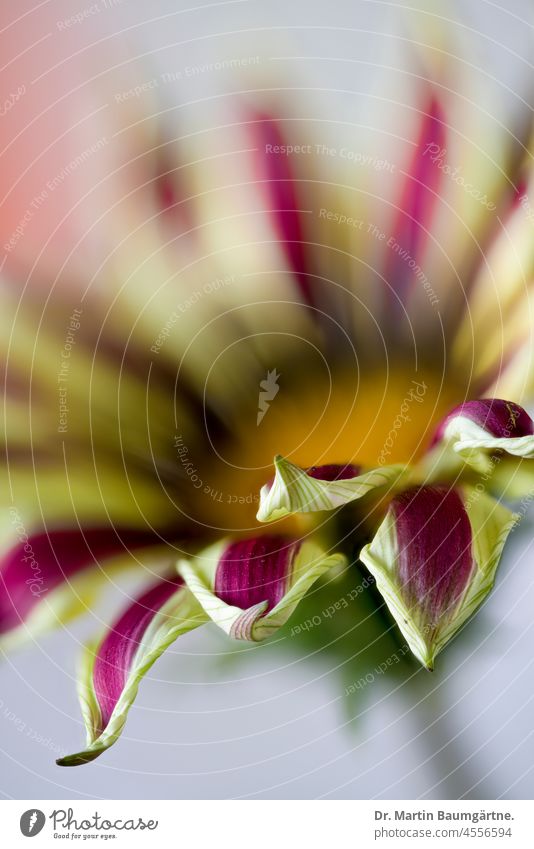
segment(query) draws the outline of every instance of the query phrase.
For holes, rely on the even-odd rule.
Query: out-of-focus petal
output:
[[[87,301],[74,307],[69,300],[57,308],[40,312],[29,300],[17,306],[15,295],[0,287],[0,353],[4,411],[1,427],[2,454],[1,489],[25,516],[26,524],[39,522],[51,527],[74,524],[101,525],[109,521],[117,526],[167,525],[180,521],[176,507],[177,482],[175,454],[169,434],[175,431],[174,375],[162,380],[144,350],[131,357],[129,348],[113,347],[117,340],[104,315]],[[183,436],[191,446],[198,430],[195,403],[183,393],[177,401]],[[162,483],[169,484],[168,468],[172,468],[174,504]]]
[[[398,209],[390,238],[386,255],[385,277],[391,289],[404,301],[411,282],[415,283],[414,265],[418,264],[432,225],[434,211],[442,178],[442,171],[435,166],[432,156],[443,150],[446,138],[445,116],[436,97],[432,97],[423,116],[412,160],[403,184],[397,205]]]
[[[331,465],[302,469],[279,455],[274,458],[275,474],[273,481],[265,485],[260,491],[260,504],[256,519],[263,522],[270,522],[292,513],[302,513],[333,510],[366,495],[372,490],[382,487],[392,487],[406,469],[406,466],[399,464],[381,467],[373,470],[365,471],[354,465]]]
[[[496,210],[491,240],[480,246],[475,258],[479,263],[472,273],[466,272],[466,292],[468,299],[451,346],[451,362],[454,369],[465,368],[466,363],[472,364],[472,378],[480,394],[487,394],[489,389],[525,341],[531,337],[534,320],[529,304],[534,276],[533,210],[534,172],[531,152],[525,157],[526,146],[522,145],[521,168],[510,166],[506,207]],[[529,370],[520,369],[523,382],[531,376]],[[522,395],[527,388],[523,383]],[[526,145],[533,143],[527,138]]]
[[[262,165],[263,177],[267,182],[266,186],[270,200],[270,209],[281,242],[285,247],[287,256],[300,290],[306,301],[311,302],[310,282],[308,277],[305,247],[302,243],[302,231],[300,219],[302,214],[295,189],[294,178],[291,168],[291,160],[287,153],[287,146],[277,123],[270,115],[260,113],[255,115],[253,129],[257,142]]]
[[[229,635],[237,639],[260,641],[271,635],[284,624],[313,583],[328,570],[346,563],[342,554],[328,555],[312,541],[289,540],[278,536],[262,536],[256,538],[215,545],[193,560],[180,560],[178,570],[210,618]]]
[[[61,766],[77,766],[95,759],[118,739],[125,724],[128,712],[136,697],[140,681],[158,658],[178,636],[202,624],[207,618],[180,578],[167,577],[154,585],[133,601],[106,634],[99,644],[88,646],[83,656],[79,678],[79,694],[87,735],[86,749],[56,761]]]
[[[310,210],[302,208],[293,167],[292,140],[287,138],[279,103],[276,113],[266,109],[251,108],[236,100],[226,104],[219,120],[214,119],[215,128],[196,135],[190,146],[191,173],[195,208],[202,224],[197,235],[205,257],[211,257],[224,274],[232,274],[233,282],[218,294],[227,306],[240,309],[236,318],[246,321],[251,331],[259,331],[275,318],[285,326],[309,327],[309,318],[300,303],[309,301],[306,248],[302,241],[301,218],[310,215]],[[261,309],[242,311],[241,307],[260,303]],[[285,309],[280,310],[277,300],[285,300]]]
[[[508,360],[503,364],[495,378],[493,383],[489,386],[487,394],[496,397],[509,397],[519,399],[534,397],[534,352],[533,335],[530,331],[526,338],[520,341],[510,353]],[[528,308],[532,306],[529,301]]]
[[[11,522],[19,542],[4,553],[0,561],[0,645],[5,649],[35,637],[44,631],[87,611],[104,588],[112,573],[138,564],[136,557],[144,550],[150,550],[155,566],[165,553],[168,561],[168,548],[159,543],[155,534],[131,529],[98,528],[58,530],[28,535],[20,515],[15,508],[11,508]]]
[[[515,520],[514,515],[487,495],[471,488],[419,487],[395,496],[373,541],[362,550],[360,557],[374,577],[378,588],[413,653],[426,668],[433,669],[435,657],[453,637],[484,600],[492,588],[502,549]]]

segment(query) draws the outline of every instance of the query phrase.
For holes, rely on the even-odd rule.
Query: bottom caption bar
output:
[[[218,849],[230,849],[250,841],[256,849],[267,849],[303,846],[308,849],[340,847],[357,849],[384,846],[446,847],[450,846],[533,847],[533,807],[530,801],[442,801],[422,802],[393,800],[383,801],[353,800],[294,801],[290,800],[242,801],[111,800],[85,801],[10,801],[0,802],[0,821],[3,847],[27,846],[28,838],[36,838],[36,846],[57,845],[66,841],[99,843],[113,841],[113,845],[173,846],[186,845],[214,846]]]

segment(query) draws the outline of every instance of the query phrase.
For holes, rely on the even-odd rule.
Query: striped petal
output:
[[[278,123],[271,115],[259,113],[254,118],[253,128],[261,155],[258,167],[260,173],[264,172],[269,197],[271,212],[281,242],[284,246],[288,259],[305,302],[312,302],[307,271],[306,255],[302,241],[301,214],[289,158],[286,153],[287,147]]]
[[[28,535],[17,511],[11,507],[11,520],[20,542],[7,550],[0,561],[0,645],[6,649],[32,638],[59,623],[63,623],[92,606],[98,594],[105,586],[111,572],[129,565],[138,565],[131,553],[149,547],[156,553],[157,537],[152,533],[129,529],[100,528],[55,530],[49,533],[43,532]]]
[[[159,581],[132,602],[98,644],[87,646],[82,659],[79,678],[79,696],[87,734],[86,749],[57,760],[59,766],[75,766],[92,761],[115,743],[122,731],[130,708],[137,694],[140,681],[158,658],[178,636],[202,624],[207,618],[180,578],[174,576]]]
[[[403,300],[406,296],[409,288],[415,277],[411,271],[407,259],[415,264],[419,263],[430,232],[442,177],[440,169],[433,164],[432,156],[443,151],[445,143],[445,119],[439,102],[432,96],[423,115],[413,157],[397,205],[396,219],[393,225],[393,233],[390,242],[400,248],[388,251],[385,276],[391,287]]]
[[[502,549],[516,518],[513,514],[488,496],[471,488],[419,487],[395,496],[373,541],[362,550],[360,557],[376,580],[376,584],[413,653],[426,668],[433,669],[435,657],[453,637],[484,600],[492,588]]]
[[[524,409],[515,403],[499,399],[482,399],[467,402],[455,408],[444,420],[439,427],[434,438],[434,444],[444,440],[452,445],[453,449],[468,461],[476,465],[481,452],[492,452],[499,449],[513,456],[524,458],[534,458],[534,423]]]
[[[237,639],[260,641],[271,635],[285,623],[312,584],[329,569],[346,563],[342,554],[328,555],[312,541],[289,540],[278,536],[263,536],[256,538],[212,546],[192,561],[183,560],[179,562],[178,570],[208,616],[228,634]]]
[[[262,487],[260,494],[260,504],[257,516],[258,521],[270,522],[292,513],[303,513],[332,510],[364,496],[372,490],[382,487],[392,487],[406,469],[406,466],[398,464],[363,472],[359,467],[352,465],[331,465],[302,469],[278,455],[274,458],[275,472],[274,480]]]
[[[534,246],[532,238],[532,217],[531,200],[534,187],[534,172],[530,147],[531,122],[526,120],[524,127],[510,133],[518,150],[513,152],[503,172],[506,176],[506,184],[489,228],[478,240],[479,249],[472,254],[473,269],[458,269],[459,279],[465,280],[469,309],[464,309],[450,347],[452,369],[465,368],[465,362],[473,363],[471,382],[480,387],[480,393],[515,397],[513,388],[516,381],[521,388],[517,395],[530,394],[531,370],[516,362],[512,372],[516,380],[509,381],[508,368],[526,342],[531,348],[532,317],[525,305],[531,298],[534,275]],[[493,391],[494,384],[502,388]]]

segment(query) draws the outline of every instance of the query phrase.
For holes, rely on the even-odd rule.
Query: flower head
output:
[[[8,461],[5,491],[11,510],[0,568],[0,634],[6,647],[92,606],[130,571],[145,571],[148,584],[84,652],[78,688],[87,732],[86,748],[58,762],[74,766],[96,758],[118,739],[142,678],[161,654],[181,635],[211,621],[233,639],[261,642],[283,627],[308,591],[318,592],[342,570],[355,576],[363,563],[414,656],[427,668],[488,596],[514,514],[500,503],[503,493],[525,494],[533,489],[534,426],[524,407],[532,387],[530,319],[523,307],[523,279],[509,253],[533,254],[529,224],[517,199],[519,178],[530,180],[530,165],[513,157],[504,182],[487,177],[493,208],[466,192],[446,158],[459,149],[447,101],[437,84],[421,93],[408,152],[386,185],[379,169],[364,177],[328,173],[319,153],[309,156],[306,172],[290,139],[291,122],[270,111],[237,105],[237,119],[182,142],[160,138],[161,127],[115,113],[118,127],[100,160],[109,170],[110,213],[95,219],[99,252],[88,251],[65,287],[44,259],[21,304],[12,284],[2,288],[6,377],[5,455]],[[483,236],[470,254],[457,213]],[[490,267],[503,271],[496,286],[487,281]],[[156,134],[148,146],[139,126]],[[495,329],[496,304],[504,321]],[[84,225],[74,215],[84,245]]]

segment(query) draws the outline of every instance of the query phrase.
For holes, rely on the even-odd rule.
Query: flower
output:
[[[421,94],[409,157],[386,184],[381,167],[355,177],[322,172],[320,144],[290,141],[291,122],[238,105],[238,119],[181,144],[161,138],[159,125],[127,122],[117,109],[121,146],[103,146],[98,161],[110,199],[86,242],[80,221],[79,242],[100,246],[72,263],[68,287],[54,272],[55,255],[45,255],[20,305],[15,287],[3,286],[6,406],[4,445],[7,463],[5,498],[10,511],[1,564],[0,631],[5,649],[93,606],[132,570],[143,570],[148,584],[83,653],[78,690],[87,731],[86,748],[57,762],[70,767],[95,759],[118,739],[143,676],[165,649],[185,632],[212,621],[233,639],[260,642],[283,626],[307,592],[366,568],[415,657],[428,668],[489,594],[505,541],[518,517],[502,503],[504,497],[528,495],[533,488],[534,426],[523,406],[532,387],[530,317],[525,306],[523,267],[533,259],[530,225],[518,198],[531,179],[529,158],[509,157],[505,181],[497,182],[493,170],[469,193],[446,158],[458,151],[444,94],[437,84]],[[465,228],[478,232],[476,253],[467,251]]]

